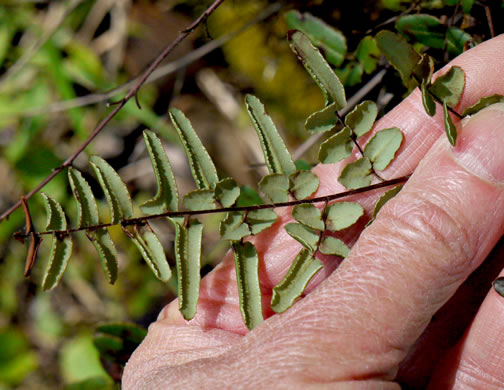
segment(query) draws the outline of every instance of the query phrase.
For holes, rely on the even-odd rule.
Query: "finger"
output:
[[[418,89],[402,103],[378,122],[376,129],[399,126],[404,134],[404,142],[396,158],[391,165],[382,175],[388,178],[397,177],[412,172],[432,145],[445,132],[441,112],[431,119],[424,110]],[[240,312],[233,257],[230,252],[221,264],[201,282],[200,302],[196,316],[192,323],[207,328],[219,328],[242,334],[247,332],[242,320]],[[449,66],[458,65],[464,69],[466,76],[466,86],[457,110],[461,111],[484,96],[497,93],[504,94],[504,72],[499,68],[495,68],[494,64],[504,60],[504,35],[484,43],[456,58]],[[262,258],[260,269],[260,278],[267,317],[271,313],[268,303],[272,287],[280,281],[301,247],[283,230],[283,225],[291,220],[286,210],[280,210],[282,214],[280,221],[254,241]],[[345,190],[334,178],[338,177],[344,164],[318,165],[315,170],[322,181],[317,195],[324,195]],[[311,290],[335,270],[340,262],[334,258],[323,258],[324,268],[317,274],[307,290]],[[185,323],[178,310],[178,304],[175,300],[161,313],[160,318],[172,324],[181,324]],[[378,195],[374,192],[358,198],[368,216]],[[344,238],[351,244],[361,230],[353,229],[351,235]],[[362,221],[361,229],[366,222]],[[441,72],[446,71],[447,66]]]

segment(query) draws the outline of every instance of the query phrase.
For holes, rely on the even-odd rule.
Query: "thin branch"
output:
[[[278,12],[281,6],[277,3],[269,6],[263,10],[253,19],[243,26],[203,45],[184,56],[176,60],[159,67],[148,78],[144,84],[152,83],[181,69],[219,48],[228,42],[241,34],[252,26],[261,22],[277,12]],[[120,93],[132,88],[139,78],[135,78],[121,85],[103,93],[95,93],[69,100],[53,103],[45,106],[32,108],[21,113],[12,114],[18,116],[29,117],[41,114],[56,113],[66,111],[73,108],[82,107],[103,102],[113,98]]]
[[[154,61],[147,69],[126,95],[110,113],[102,120],[84,143],[79,147],[75,153],[71,156],[61,165],[53,170],[53,172],[24,197],[28,200],[48,183],[56,176],[67,167],[71,165],[78,156],[94,139],[131,98],[136,95],[139,90],[148,78],[165,58],[193,31],[225,1],[223,0],[215,0],[193,23],[180,33],[176,39],[162,51]],[[20,200],[0,216],[0,222],[6,218],[22,204]]]
[[[128,219],[124,219],[119,223],[106,223],[97,225],[82,227],[60,231],[49,231],[36,233],[37,235],[58,234],[66,235],[81,231],[92,231],[119,225],[123,227],[135,225],[140,225],[145,224],[148,220],[167,217],[186,217],[218,213],[231,212],[239,212],[241,211],[248,212],[265,209],[269,209],[286,207],[290,207],[302,204],[311,204],[324,202],[327,203],[331,201],[354,195],[363,193],[394,185],[400,184],[405,182],[409,179],[410,175],[403,176],[364,187],[334,194],[308,199],[290,201],[286,202],[263,204],[259,205],[213,209],[190,211],[179,211],[175,212],[171,211],[163,213]],[[19,232],[15,234],[17,239],[21,239],[27,236]]]

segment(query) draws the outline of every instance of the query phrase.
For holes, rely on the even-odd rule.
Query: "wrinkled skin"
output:
[[[374,130],[397,126],[404,132],[405,139],[397,157],[382,175],[387,179],[414,172],[400,194],[385,206],[374,223],[360,234],[363,224],[348,235],[347,241],[354,244],[350,254],[340,265],[336,258],[324,257],[325,267],[310,283],[306,296],[282,315],[274,315],[268,307],[271,289],[282,277],[300,248],[281,228],[290,218],[285,210],[281,222],[254,239],[261,257],[260,274],[267,320],[249,333],[244,326],[240,315],[232,256],[228,254],[222,263],[203,280],[198,313],[191,322],[183,321],[177,309],[177,302],[170,303],[151,326],[147,337],[131,358],[123,376],[123,389],[396,389],[503,389],[504,384],[504,300],[491,287],[491,281],[504,268],[503,253],[499,246],[492,252],[504,231],[504,104],[493,105],[457,126],[460,132],[457,147],[451,148],[444,134],[442,109],[432,118],[425,114],[418,89],[378,123]],[[461,55],[450,64],[461,66],[466,74],[466,87],[456,111],[460,112],[484,96],[504,93],[504,36],[500,36]],[[321,183],[318,195],[343,191],[337,180],[344,163],[316,167]],[[380,192],[356,196],[369,214]]]

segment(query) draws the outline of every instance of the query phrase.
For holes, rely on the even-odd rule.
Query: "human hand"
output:
[[[169,304],[150,328],[147,337],[131,358],[124,372],[123,389],[226,389],[230,388],[277,389],[388,389],[413,388],[446,389],[453,388],[504,389],[504,300],[490,288],[490,282],[502,268],[502,248],[490,253],[504,232],[504,103],[491,106],[458,126],[459,136],[456,147],[452,149],[445,136],[441,109],[433,119],[425,114],[419,92],[415,92],[377,124],[376,129],[398,126],[406,137],[396,158],[382,176],[390,179],[415,171],[398,196],[386,204],[370,228],[354,230],[348,240],[355,243],[349,255],[339,266],[335,258],[323,257],[325,266],[310,283],[306,296],[285,313],[276,316],[266,308],[266,320],[249,333],[244,326],[240,314],[232,255],[228,257],[202,281],[198,313],[191,322],[184,321],[178,312],[176,302]],[[504,93],[504,36],[500,36],[465,53],[449,64],[461,66],[466,75],[466,88],[456,111],[460,112],[484,96]],[[271,288],[280,281],[300,247],[290,239],[281,227],[289,218],[286,212],[279,223],[254,239],[261,258],[260,275],[265,307],[271,296]],[[343,187],[335,180],[344,165],[336,164],[316,167],[322,185],[317,195],[340,192]],[[373,193],[355,197],[369,213],[378,195]]]

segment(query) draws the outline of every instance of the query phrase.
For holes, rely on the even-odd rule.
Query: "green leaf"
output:
[[[306,161],[301,159],[295,161],[296,170],[301,171],[309,171],[312,169],[312,165],[310,164]]]
[[[322,215],[321,210],[316,207],[312,204],[301,204],[294,206],[292,211],[292,215],[295,220],[300,223],[308,227],[316,230],[323,231],[325,227],[324,221],[322,219]]]
[[[236,201],[240,195],[240,189],[233,178],[225,178],[217,183],[215,189],[215,199],[224,207],[231,207]]]
[[[261,190],[267,197],[270,201],[274,203],[287,202],[289,199],[289,179],[287,176],[280,174],[271,174],[262,178],[259,184]]]
[[[355,224],[364,213],[364,211],[361,205],[357,203],[353,202],[337,202],[329,206],[326,210],[326,229],[334,232],[342,230],[347,228]]]
[[[266,112],[264,106],[257,97],[249,94],[245,99],[248,112],[258,136],[263,152],[265,158],[265,162],[271,174],[292,174],[296,169],[294,163],[278,131],[271,118]]]
[[[373,221],[376,217],[381,208],[391,199],[397,195],[400,191],[402,189],[403,185],[399,185],[387,191],[380,197],[376,203],[373,212],[372,219]]]
[[[289,179],[291,183],[290,190],[294,195],[297,200],[305,199],[313,195],[318,189],[320,181],[317,175],[310,171],[297,171],[290,175]]]
[[[197,189],[186,194],[183,199],[183,205],[189,210],[207,210],[216,209],[217,207],[214,196],[214,191],[210,189]]]
[[[277,313],[281,313],[291,307],[295,300],[301,296],[305,289],[308,283],[312,278],[323,266],[321,262],[313,257],[311,253],[306,249],[302,249],[294,260],[287,273],[277,285],[273,288],[272,292],[271,307]]]
[[[149,266],[156,277],[163,282],[167,282],[171,277],[171,271],[163,248],[157,236],[151,229],[149,225],[146,224],[147,228],[135,225],[133,231],[128,230],[128,234],[139,250],[143,258]]]
[[[178,223],[175,219],[170,219],[175,226],[175,245],[174,249],[177,267],[179,309],[184,319],[188,320],[192,319],[196,313],[197,306],[199,298],[200,286],[201,249],[202,239],[203,225],[194,219],[190,219],[187,225]]]
[[[463,8],[464,13],[469,14],[471,11],[471,9],[475,2],[475,0],[461,0],[462,10]],[[501,7],[502,9],[502,5],[501,3]]]
[[[431,117],[435,115],[436,111],[436,104],[431,94],[430,94],[426,85],[423,81],[421,84],[422,102],[425,110],[427,114]]]
[[[446,102],[447,106],[452,107],[456,106],[460,99],[464,89],[465,83],[465,75],[463,70],[457,66],[453,66],[443,75],[437,78],[433,84],[429,88],[429,90],[432,94],[443,102]]]
[[[256,248],[249,242],[240,243],[235,241],[232,246],[234,255],[241,314],[245,324],[250,331],[263,321],[261,291],[259,281],[259,259]]]
[[[364,101],[355,107],[345,118],[345,123],[353,132],[357,137],[363,136],[371,130],[376,119],[378,111],[377,107],[375,103],[371,101]]]
[[[384,170],[394,158],[397,151],[401,145],[403,138],[402,132],[398,128],[394,127],[378,131],[366,145],[364,149],[364,154],[373,164],[373,168],[380,171]]]
[[[341,240],[334,237],[329,236],[325,236],[322,241],[320,245],[320,252],[327,255],[335,255],[339,256],[343,258],[347,257],[350,250],[346,244]]]
[[[150,200],[142,204],[140,207],[143,212],[147,214],[158,214],[167,211],[178,211],[178,192],[173,172],[167,156],[160,139],[151,131],[146,130],[143,133],[145,143],[150,157],[158,188],[155,196]]]
[[[344,67],[341,67],[334,70],[337,76],[343,84],[345,86],[351,87],[361,83],[362,81],[362,76],[364,71],[362,66],[359,62],[355,61],[351,61],[346,63]]]
[[[333,135],[321,144],[319,151],[318,158],[320,162],[325,164],[334,163],[338,162],[350,156],[351,156],[354,144],[351,137],[352,133],[349,127],[345,127],[340,131]]]
[[[452,146],[456,146],[457,135],[457,131],[456,127],[452,121],[451,117],[449,113],[448,107],[446,102],[443,102],[443,108],[444,120],[445,130],[449,141]]]
[[[83,177],[79,171],[69,166],[68,171],[68,178],[75,198],[77,203],[78,217],[78,227],[84,227],[99,224],[99,218],[96,200],[87,181]]]
[[[303,64],[310,75],[318,85],[322,91],[327,105],[333,102],[336,103],[336,110],[339,110],[346,106],[345,90],[341,82],[319,51],[312,45],[310,41],[302,32],[296,31],[288,33],[288,38],[292,49]]]
[[[369,74],[375,71],[377,66],[380,54],[378,47],[374,38],[370,36],[365,36],[360,42],[355,53],[355,56],[362,66],[365,73]]]
[[[498,94],[494,94],[494,95],[484,97],[479,100],[474,104],[469,107],[466,108],[462,114],[463,118],[464,117],[468,115],[473,115],[492,104],[499,103],[503,103],[504,101],[504,96]]]
[[[451,27],[447,29],[446,35],[447,49],[450,55],[456,56],[464,52],[467,43],[471,42],[473,39],[471,35],[464,31],[455,27]]]
[[[172,108],[169,112],[170,118],[178,133],[185,150],[187,156],[194,180],[198,189],[213,189],[219,180],[215,166],[210,156],[192,126],[190,122],[182,112],[176,108]]]
[[[50,252],[48,265],[44,273],[42,284],[42,288],[44,291],[49,290],[57,286],[68,264],[72,251],[72,239],[70,235],[59,236],[59,235],[53,232],[52,239],[51,250]],[[66,228],[66,222],[65,224],[65,230]]]
[[[312,253],[316,252],[319,239],[319,233],[314,229],[308,227],[299,223],[290,223],[285,225],[285,229],[289,235],[295,239],[303,245],[307,249]]]
[[[416,81],[411,78],[412,74],[421,57],[407,42],[403,37],[388,30],[382,30],[377,34],[375,39],[380,50],[390,63],[400,74],[403,82],[408,88],[412,88],[417,85]]]
[[[298,11],[294,10],[286,13],[285,15],[287,23],[290,29],[298,30],[304,33],[311,41],[314,45],[323,49],[328,61],[337,67],[341,65],[345,57],[346,51],[347,49],[345,36],[340,32],[320,19],[308,13],[300,14]]]
[[[431,81],[434,71],[434,61],[432,57],[426,54],[423,54],[420,60],[416,66],[414,70],[414,74],[420,79],[422,84],[430,85]]]
[[[308,132],[315,133],[325,132],[330,130],[335,127],[338,122],[336,103],[332,103],[320,110],[313,113],[306,119],[305,124],[305,128]]]
[[[396,30],[407,36],[414,38],[416,41],[436,49],[442,49],[444,45],[446,28],[439,19],[433,16],[425,14],[415,14],[413,15],[408,15],[400,17],[395,24]]]
[[[236,212],[230,212],[226,214],[225,218],[221,221],[219,229],[220,234],[222,239],[234,241],[238,241],[247,236],[251,234],[249,227],[245,222],[245,212],[238,211]]]
[[[62,231],[67,229],[67,223],[65,214],[59,202],[50,196],[45,193],[41,192],[44,202],[47,214],[47,218],[46,231]]]
[[[128,190],[125,184],[115,170],[102,158],[95,155],[96,156],[91,156],[89,161],[96,175],[107,200],[107,203],[110,211],[111,223],[116,224],[120,222],[124,218],[131,218],[133,214],[133,208],[131,198]]]
[[[251,234],[255,235],[261,232],[270,227],[275,223],[278,218],[277,214],[275,213],[273,209],[261,209],[248,212],[246,219],[246,223],[247,223],[250,229]]]
[[[97,251],[106,276],[109,283],[112,284],[116,281],[118,272],[118,262],[117,258],[118,256],[116,248],[107,229],[103,228],[94,231],[88,232],[87,235]]]
[[[124,350],[124,344],[123,340],[119,337],[110,335],[105,335],[101,334],[93,337],[93,343],[96,348],[101,355],[110,355],[114,356]]]
[[[366,157],[364,157],[346,165],[339,177],[338,181],[342,184],[348,189],[354,189],[364,187],[370,185],[372,180],[372,166],[371,161]]]
[[[236,202],[236,207],[244,207],[263,204],[263,200],[256,191],[252,188],[243,184],[240,188],[240,195]]]
[[[113,335],[119,337],[127,343],[130,344],[139,345],[147,335],[147,330],[144,328],[133,323],[113,322],[99,325],[96,329],[96,331],[108,335]]]

